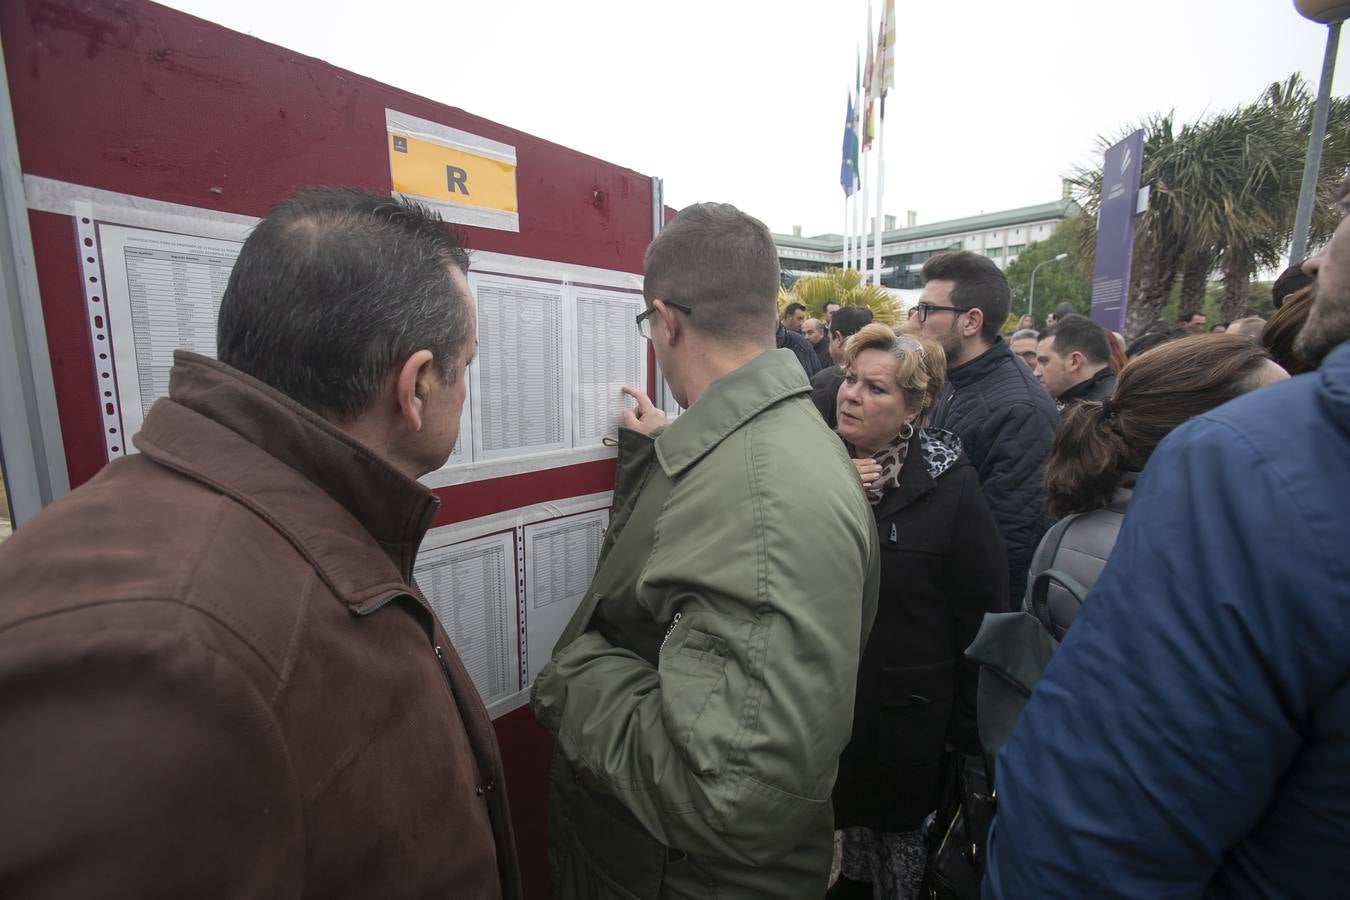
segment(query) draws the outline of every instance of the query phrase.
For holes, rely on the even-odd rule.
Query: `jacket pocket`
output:
[[[689,620],[698,618],[696,614],[685,618],[673,627],[661,651],[659,668],[662,688],[663,718],[669,734],[696,773],[703,776],[718,775],[723,761],[719,748],[727,745],[734,730],[734,723],[706,722],[710,710],[720,707],[715,701],[719,692],[725,690],[725,670],[730,650],[723,638],[693,626]]]
[[[579,791],[570,782],[549,802],[557,804],[566,796],[565,809],[555,809],[555,813],[564,813],[555,825],[566,823],[563,834],[551,834],[549,851],[554,897],[574,900],[658,900],[664,878],[668,850],[642,828],[614,801],[597,794]]]
[[[908,667],[886,667],[881,669],[878,724],[878,756],[883,765],[895,767],[928,766],[941,759],[945,748],[949,722],[952,714],[955,691],[955,661],[949,660],[931,665]]]

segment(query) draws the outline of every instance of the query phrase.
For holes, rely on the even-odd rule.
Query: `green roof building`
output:
[[[989,257],[1002,269],[1015,260],[1027,244],[1047,239],[1065,218],[1080,211],[1080,206],[1066,197],[1053,202],[922,225],[916,224],[916,213],[908,213],[906,227],[896,228],[894,216],[886,216],[882,237],[882,285],[899,289],[918,289],[921,285],[920,271],[924,261],[936,253],[964,249]],[[785,285],[805,274],[843,265],[843,235],[832,233],[812,237],[774,234]],[[870,238],[866,258],[870,271],[874,250]]]

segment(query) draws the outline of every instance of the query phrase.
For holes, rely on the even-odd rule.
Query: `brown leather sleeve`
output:
[[[50,620],[13,629],[0,637],[0,883],[9,898],[108,897],[169,898],[299,897],[303,854],[300,810],[283,742],[264,696],[234,664],[193,640],[113,626],[71,636]]]

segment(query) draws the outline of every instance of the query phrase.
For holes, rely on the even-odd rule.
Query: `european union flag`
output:
[[[841,167],[840,181],[846,197],[851,196],[857,189],[859,185],[859,180],[857,168],[858,156],[857,135],[854,128],[854,110],[852,93],[848,98],[846,119],[842,153],[843,157]]]

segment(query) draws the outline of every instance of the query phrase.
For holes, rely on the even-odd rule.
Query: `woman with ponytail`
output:
[[[1057,639],[1062,639],[1077,612],[1082,598],[1097,579],[1115,543],[1136,478],[1161,440],[1184,422],[1249,391],[1289,377],[1262,348],[1243,337],[1219,334],[1190,336],[1167,342],[1132,359],[1122,370],[1110,400],[1080,402],[1067,411],[1055,438],[1045,472],[1050,515],[1060,520],[1043,539],[1032,562],[1025,605]]]

